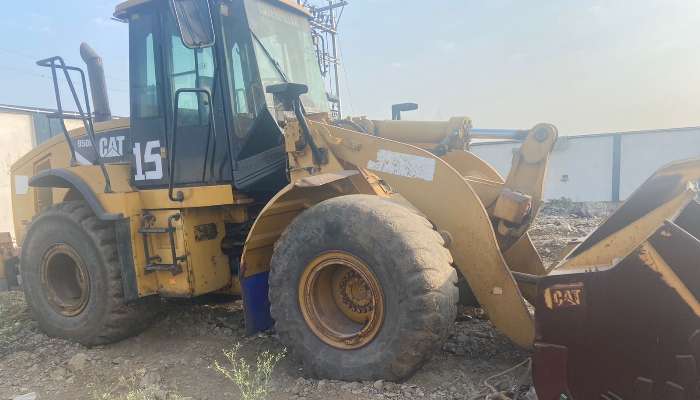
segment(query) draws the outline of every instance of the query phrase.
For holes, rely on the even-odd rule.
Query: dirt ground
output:
[[[88,348],[63,340],[48,337],[39,331],[29,316],[21,292],[0,293],[0,400],[63,399],[106,399],[119,398],[129,391],[129,387],[146,388],[154,400],[182,398],[202,400],[240,399],[239,390],[212,367],[214,360],[224,363],[222,351],[240,342],[242,355],[253,363],[258,353],[267,350],[277,352],[283,350],[274,332],[248,337],[244,336],[243,317],[240,302],[191,303],[174,305],[142,335],[111,345]],[[273,373],[271,399],[449,399],[485,399],[490,392],[484,380],[528,359],[529,354],[513,345],[473,309],[462,309],[444,348],[412,378],[401,384],[386,382],[347,382],[306,379],[299,363],[289,355],[283,359]],[[531,233],[535,243],[546,263],[552,263],[570,240],[584,237],[601,222],[612,208],[603,204],[576,204],[561,201],[551,203],[541,212]],[[523,366],[488,382],[500,390],[514,390],[527,391],[529,382],[527,366]]]

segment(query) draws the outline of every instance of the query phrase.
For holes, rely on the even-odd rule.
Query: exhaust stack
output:
[[[88,44],[83,42],[80,47],[80,53],[82,58],[86,64],[89,78],[94,110],[94,118],[95,122],[104,122],[112,119],[111,111],[107,92],[107,88],[102,59]]]

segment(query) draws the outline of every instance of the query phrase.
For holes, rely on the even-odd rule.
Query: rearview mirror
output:
[[[183,44],[188,48],[195,49],[210,47],[214,45],[215,39],[212,16],[208,0],[172,0],[172,6],[177,22]]]
[[[392,120],[401,120],[401,113],[404,112],[409,111],[413,111],[418,109],[418,104],[414,103],[399,103],[401,104],[396,104],[392,105]]]

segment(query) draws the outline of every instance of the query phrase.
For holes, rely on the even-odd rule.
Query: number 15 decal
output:
[[[136,173],[133,178],[137,181],[152,180],[159,180],[163,178],[162,159],[160,155],[160,141],[156,140],[157,141],[148,141],[142,154],[141,150],[141,143],[134,143],[133,152],[135,163]],[[155,168],[144,172],[144,164],[153,163]]]

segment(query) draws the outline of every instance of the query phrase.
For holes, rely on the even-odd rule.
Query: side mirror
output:
[[[401,104],[396,104],[392,105],[392,120],[401,120],[401,112],[409,111],[413,111],[418,109],[418,104],[414,103],[399,103]]]
[[[281,102],[286,111],[294,111],[295,107],[298,102],[301,95],[308,93],[308,85],[302,84],[287,82],[289,83],[282,83],[270,85],[265,87],[267,93],[272,94],[277,100]]]
[[[207,48],[213,46],[215,42],[215,36],[212,16],[208,0],[170,0],[177,22],[183,44],[188,48],[193,49]]]

